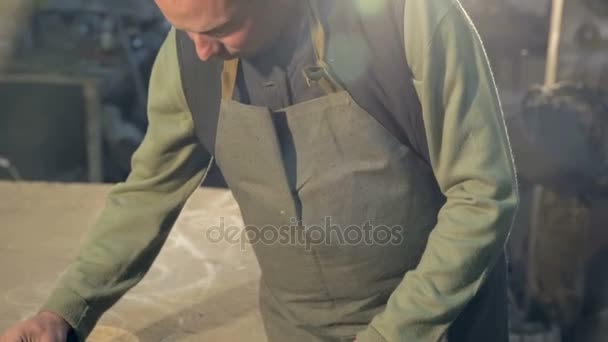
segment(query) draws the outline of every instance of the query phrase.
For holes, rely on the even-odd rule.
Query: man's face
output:
[[[228,59],[253,55],[275,38],[279,34],[282,23],[280,19],[289,1],[281,0],[155,0],[160,9],[168,21],[176,28],[185,31],[195,44],[197,55],[201,60],[206,61],[212,58]]]

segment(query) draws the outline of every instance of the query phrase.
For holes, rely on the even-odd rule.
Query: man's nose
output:
[[[194,42],[197,55],[202,61],[207,61],[219,52],[220,48],[219,46],[219,42],[209,38],[202,35],[198,35],[192,38]]]

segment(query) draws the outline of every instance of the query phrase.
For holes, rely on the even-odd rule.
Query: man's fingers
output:
[[[25,321],[17,323],[8,329],[0,337],[0,342],[65,342],[68,328],[67,323],[65,322],[56,315],[43,314],[39,314],[34,317]]]
[[[27,339],[26,336],[22,336],[21,332],[17,329],[16,328],[18,327],[13,327],[8,329],[4,334],[0,336],[0,342],[27,342],[32,341],[31,339]]]

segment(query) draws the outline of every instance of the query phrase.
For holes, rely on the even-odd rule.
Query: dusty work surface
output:
[[[134,341],[150,342],[197,341],[266,341],[258,310],[257,299],[259,270],[250,247],[224,241],[215,243],[208,238],[209,228],[219,225],[222,217],[226,226],[243,227],[236,202],[227,190],[201,188],[195,193],[182,213],[159,257],[145,279],[103,317],[94,336],[111,335],[125,330],[138,337]],[[101,210],[110,187],[103,185],[71,185],[61,184],[0,182],[0,331],[5,330],[10,324],[33,314],[45,299],[55,281],[78,250],[78,246]],[[113,338],[106,340],[95,338],[95,342],[120,340]]]

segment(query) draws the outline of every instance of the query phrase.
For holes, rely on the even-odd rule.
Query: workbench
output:
[[[218,226],[222,217],[226,226],[243,227],[238,207],[230,192],[224,189],[200,188],[192,197],[183,211],[160,254],[144,279],[103,316],[89,340],[93,342],[112,341],[172,342],[191,341],[266,341],[257,303],[259,269],[250,246],[225,241],[217,242],[208,238],[210,227]],[[105,198],[111,187],[107,185],[0,182],[0,332],[12,324],[35,314],[68,264],[74,257],[86,233],[92,226],[103,207]]]

